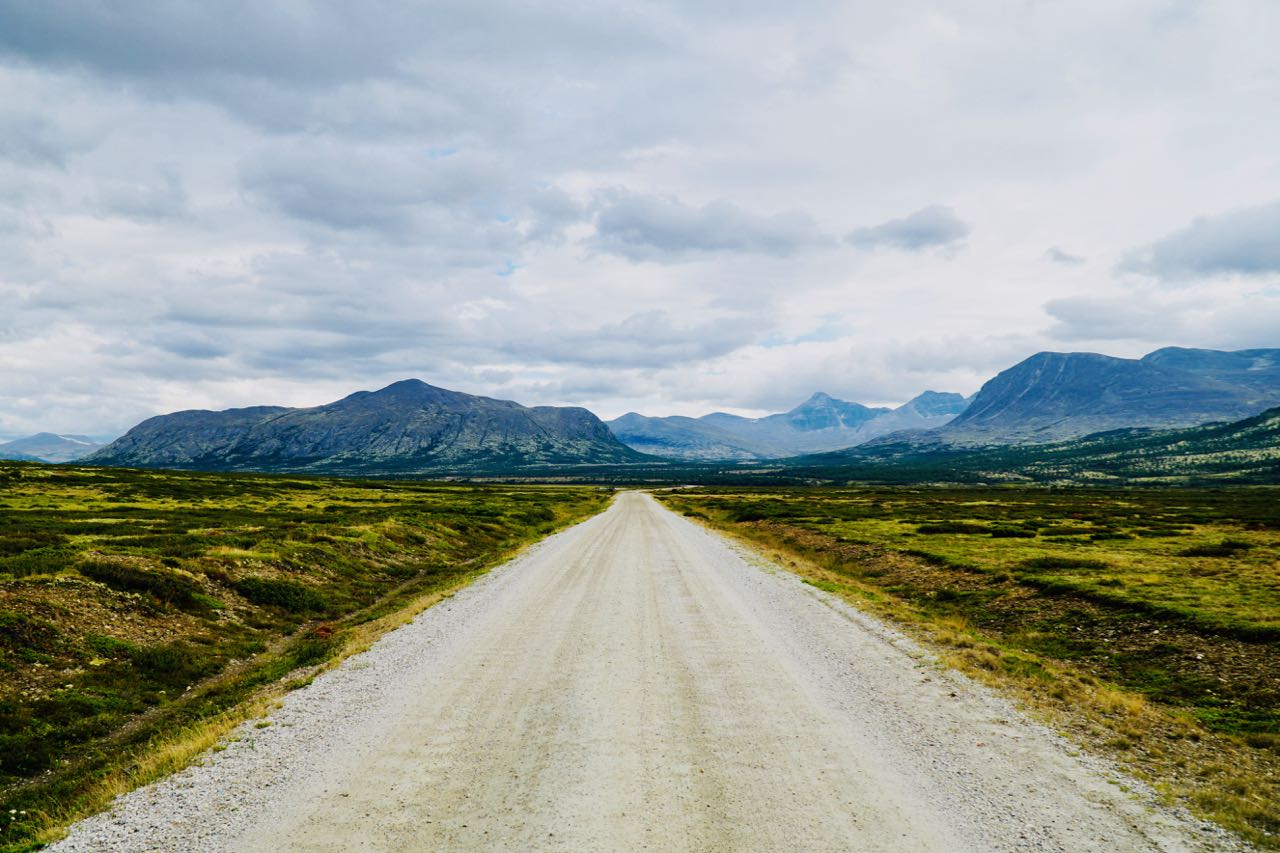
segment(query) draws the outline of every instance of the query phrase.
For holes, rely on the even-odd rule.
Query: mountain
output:
[[[330,404],[309,408],[260,407],[222,411],[187,411],[149,419],[83,461],[101,465],[243,471],[273,471],[355,474],[437,475],[514,471],[552,465],[621,464],[643,461],[647,458],[618,442],[599,418],[582,408],[534,407],[442,389],[411,378],[374,392],[361,391]]]
[[[630,412],[608,423],[610,428],[623,443],[636,450],[655,455],[694,460],[765,460],[850,447],[895,430],[929,429],[943,425],[963,411],[968,402],[960,395],[928,391],[896,409],[870,407],[841,400],[819,391],[791,411],[754,419],[720,412],[699,417],[649,417]]]
[[[1102,485],[1150,485],[1280,484],[1280,408],[1274,408],[1240,421],[1169,430],[1123,429],[1047,444],[976,448],[941,444],[923,446],[906,440],[787,460],[777,471],[795,479],[882,483],[993,483],[1006,482]]]
[[[79,459],[92,453],[103,445],[83,435],[60,435],[43,432],[31,436],[0,444],[0,459],[39,461],[59,463]]]
[[[1185,371],[1204,377],[1250,388],[1266,393],[1273,393],[1280,384],[1280,349],[1258,349],[1235,351],[1221,351],[1173,347],[1168,347],[1149,354],[1143,358],[1143,362]]]
[[[987,381],[964,412],[942,428],[913,438],[919,442],[938,441],[951,444],[1044,443],[1118,428],[1141,427],[1166,428],[1240,419],[1280,404],[1280,349],[1232,352],[1170,348],[1159,350],[1141,359],[1125,359],[1090,353],[1038,353]]]
[[[743,440],[732,432],[704,419],[678,416],[664,417],[648,417],[632,412],[607,423],[608,427],[619,441],[637,451],[665,457],[714,461],[727,460],[739,461],[771,458],[789,455],[785,449],[765,443]]]

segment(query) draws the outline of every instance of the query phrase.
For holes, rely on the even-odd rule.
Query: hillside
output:
[[[1236,353],[1168,348],[1139,359],[1125,359],[1090,353],[1039,353],[998,374],[981,388],[968,408],[945,427],[919,439],[966,445],[1049,442],[1114,429],[1136,427],[1167,428],[1244,418],[1280,403],[1280,350],[1249,350]]]
[[[429,475],[502,471],[585,464],[624,464],[646,458],[617,441],[599,419],[582,408],[534,407],[437,388],[417,380],[403,380],[375,392],[358,392],[336,402],[312,408],[261,407],[214,412],[190,411],[151,418],[83,461],[99,465],[241,471],[275,471],[344,474]]]

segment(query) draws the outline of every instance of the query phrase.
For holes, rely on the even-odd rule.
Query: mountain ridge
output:
[[[740,461],[778,459],[800,454],[853,446],[886,432],[901,429],[926,429],[946,422],[965,406],[962,395],[927,391],[898,408],[872,407],[837,399],[820,390],[791,410],[758,418],[748,418],[717,411],[697,418],[681,416],[653,417],[630,412],[607,423],[624,444],[646,453],[678,459]]]
[[[526,407],[517,403],[448,390],[411,378],[374,391],[358,391],[332,403],[306,408],[262,406],[216,412],[191,410],[151,418],[83,461],[94,464],[222,470],[309,472],[343,474],[442,474],[546,465],[621,464],[643,460],[644,456],[619,443],[595,415],[578,407]]]

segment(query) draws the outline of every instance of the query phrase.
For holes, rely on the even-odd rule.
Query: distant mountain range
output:
[[[702,417],[648,417],[632,412],[607,423],[611,430],[625,445],[645,453],[672,458],[706,460],[766,460],[850,447],[888,433],[904,430],[925,430],[946,424],[966,408],[967,402],[961,395],[928,391],[897,408],[872,407],[836,399],[824,393],[815,393],[807,401],[787,412],[754,419],[716,412]]]
[[[336,402],[312,408],[260,407],[222,411],[186,411],[149,419],[83,461],[93,464],[204,470],[305,472],[334,474],[434,476],[491,472],[519,472],[537,468],[633,463],[647,458],[619,442],[596,416],[583,408],[535,407],[441,389],[416,380],[404,380],[375,392],[358,392]]]
[[[1280,408],[1274,408],[1244,420],[1170,430],[1122,429],[1047,444],[998,446],[978,448],[953,445],[924,446],[906,440],[787,460],[777,473],[791,480],[886,483],[991,483],[1010,482],[1085,485],[1191,485],[1280,483]]]
[[[34,435],[0,444],[0,459],[30,461],[38,461],[59,463],[77,460],[92,453],[101,447],[101,443],[86,436],[78,435],[60,435],[43,432]]]
[[[1280,349],[1260,349],[1231,352],[1167,347],[1135,360],[1090,353],[1039,353],[994,376],[971,398],[928,391],[898,408],[872,408],[819,393],[791,411],[752,420],[718,412],[700,417],[648,417],[631,412],[608,424],[623,443],[645,453],[681,460],[724,461],[773,460],[858,446],[908,442],[920,446],[975,446],[1046,443],[1125,427],[1168,428],[1242,419],[1280,404]]]
[[[631,412],[606,425],[588,410],[570,407],[535,407],[447,390],[410,379],[314,408],[260,407],[222,411],[188,411],[152,418],[83,459],[92,464],[208,470],[302,472],[374,476],[577,475],[625,479],[640,470],[658,478],[733,475],[737,471],[836,469],[869,466],[930,464],[939,459],[976,459],[974,448],[996,448],[989,461],[1030,470],[1030,459],[1013,448],[1035,445],[1028,453],[1065,453],[1067,445],[1096,449],[1121,440],[1145,449],[1146,433],[1114,433],[1118,430],[1165,430],[1246,419],[1280,405],[1280,348],[1222,352],[1167,347],[1135,360],[1088,353],[1039,353],[996,375],[968,400],[957,394],[926,392],[898,408],[871,407],[817,393],[791,411],[750,419],[721,412],[698,417],[648,417]],[[94,448],[89,438],[43,434],[0,446],[0,456],[67,462]]]

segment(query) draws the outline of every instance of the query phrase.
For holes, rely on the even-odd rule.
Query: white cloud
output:
[[[96,5],[53,0],[0,5],[0,434],[117,431],[154,412],[193,406],[317,403],[407,376],[529,403],[577,403],[612,413],[786,408],[817,390],[873,401],[902,401],[927,388],[970,392],[995,371],[1038,349],[1091,345],[1126,356],[1174,343],[1227,347],[1275,344],[1274,200],[1280,197],[1280,64],[1273,46],[1280,10],[1263,0],[1188,5],[1160,0],[971,6],[935,2],[645,3],[398,2]]]

